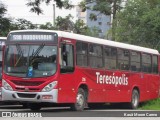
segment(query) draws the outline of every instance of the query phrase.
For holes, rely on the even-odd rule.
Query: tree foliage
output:
[[[116,39],[117,41],[121,41],[133,44],[135,44],[147,47],[158,49],[160,49],[160,1],[158,0],[129,0],[126,6],[117,16],[116,20],[114,21],[117,26],[116,27]]]
[[[43,14],[43,8],[40,7],[41,3],[46,3],[46,5],[48,5],[52,2],[50,1],[54,1],[52,0],[27,0],[27,4],[25,4],[29,7],[31,7],[30,10],[32,12],[34,12],[38,14],[39,16],[39,14]],[[57,7],[62,8],[62,7],[66,9],[70,9],[74,6],[69,4],[69,0],[54,0],[55,2]]]
[[[53,26],[50,22],[48,22],[45,24],[40,25],[39,29],[40,27],[40,29],[53,30],[57,28],[53,27]]]
[[[122,2],[125,0],[82,0],[84,1],[80,2],[79,6],[81,7],[82,11],[86,11],[84,10],[89,9],[94,11],[98,11],[103,14],[107,16],[110,15],[112,15],[113,21],[116,17],[116,14],[123,8],[122,6]],[[99,16],[93,13],[91,13],[89,18],[92,20],[96,21],[97,20],[97,16]],[[115,40],[115,27],[113,23],[112,26],[112,35],[111,39],[114,40]],[[95,4],[89,4],[91,3],[97,3]]]
[[[95,37],[99,38],[99,31],[97,30],[100,30],[96,27],[95,26],[90,28],[87,26],[86,27],[82,33],[81,34],[93,37]]]
[[[0,1],[0,36],[7,36],[8,33],[13,30],[19,30],[30,29],[34,29],[37,27],[33,24],[32,23],[32,22],[26,20],[21,18],[22,19],[17,19],[9,18],[5,17],[5,15],[7,11],[7,10],[6,6],[2,3]]]
[[[70,13],[69,15],[64,18],[63,18],[60,16],[57,17],[56,20],[55,24],[57,29],[63,31],[73,31],[74,27],[74,24],[71,19],[73,19],[73,17]]]
[[[2,4],[0,0],[0,17],[3,18],[1,17],[5,15],[3,14],[5,14],[7,10],[3,3]]]
[[[36,27],[33,23],[25,19],[15,19],[17,20],[13,20],[11,25],[10,30],[20,30],[31,29],[35,29]]]
[[[85,30],[87,27],[83,20],[79,19],[75,21],[77,22],[74,23],[74,32],[79,34],[83,34]]]
[[[2,4],[0,0],[0,36],[6,36],[8,32],[8,30],[10,26],[10,19],[3,16],[6,14],[7,10],[4,4],[3,3]]]

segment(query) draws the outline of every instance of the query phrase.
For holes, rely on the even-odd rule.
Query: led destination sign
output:
[[[16,32],[18,33],[11,33],[9,36],[9,40],[12,41],[17,41],[21,42],[26,41],[34,41],[32,42],[39,41],[52,41],[56,43],[57,41],[58,35],[55,33],[51,33],[37,32],[30,32],[22,33]]]
[[[49,41],[53,40],[52,37],[52,35],[13,35],[12,38],[14,41],[16,40],[20,41],[18,40],[28,40],[26,41],[35,40],[39,41],[44,40],[49,40]]]

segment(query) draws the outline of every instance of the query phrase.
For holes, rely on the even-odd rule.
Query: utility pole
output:
[[[53,26],[55,26],[55,4],[53,4]]]

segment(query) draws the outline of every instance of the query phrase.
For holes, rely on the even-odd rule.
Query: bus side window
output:
[[[141,56],[140,52],[131,51],[130,56],[131,60],[130,61],[131,66],[130,67],[131,71],[138,72],[142,71],[141,70]]]
[[[2,61],[0,61],[0,81],[2,78]]]
[[[154,55],[152,57],[152,71],[154,74],[158,74],[158,56]]]
[[[61,56],[60,63],[61,69],[61,73],[73,72],[74,70],[74,52],[73,45],[69,44],[61,44]]]
[[[118,49],[118,69],[123,70],[129,70],[129,58],[130,52],[127,50],[122,49]]]
[[[148,54],[143,53],[142,56],[142,71],[146,73],[151,73],[152,71],[152,65],[151,62],[152,64],[151,60],[151,56],[152,55]]]

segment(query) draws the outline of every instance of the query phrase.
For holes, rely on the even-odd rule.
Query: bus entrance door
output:
[[[69,43],[70,44],[65,43],[61,43],[59,50],[59,54],[60,58],[59,57],[60,67],[60,71],[59,88],[59,97],[58,95],[59,102],[63,102],[67,103],[71,102],[75,102],[75,94],[74,79],[75,75],[74,77],[74,49],[73,44]]]

